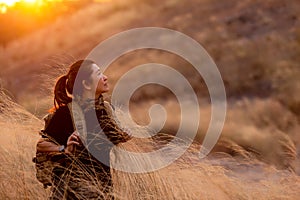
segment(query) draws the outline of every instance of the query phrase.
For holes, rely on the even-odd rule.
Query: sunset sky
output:
[[[0,0],[0,13],[4,14],[5,13],[9,10],[8,9],[16,5],[16,3],[22,3],[23,6],[30,6],[34,8],[44,6],[48,4],[46,3],[57,2],[69,1],[71,0]],[[106,2],[111,0],[94,0],[94,2]],[[71,1],[76,1],[77,0],[73,0]]]
[[[59,17],[70,15],[90,4],[97,3],[103,3],[113,1],[111,0],[0,0],[0,24],[1,28],[0,33],[0,45],[22,36],[30,33],[40,28],[48,25],[55,21]]]
[[[27,6],[37,7],[41,6],[46,3],[48,2],[59,1],[63,1],[61,0],[0,0],[0,11],[2,14],[6,13],[9,8],[15,6],[16,3],[21,3]]]

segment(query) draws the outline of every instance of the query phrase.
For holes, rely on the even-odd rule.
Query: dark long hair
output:
[[[55,109],[57,109],[62,106],[66,105],[71,102],[75,95],[76,96],[81,96],[83,91],[83,87],[82,82],[84,80],[90,80],[90,77],[92,73],[92,70],[91,65],[96,63],[90,60],[79,60],[74,63],[70,65],[68,73],[59,77],[55,85],[54,90],[54,105]],[[74,85],[76,89],[77,90],[73,91],[74,87]],[[80,68],[80,74],[78,74],[79,70]]]

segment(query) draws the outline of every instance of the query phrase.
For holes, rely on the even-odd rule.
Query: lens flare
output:
[[[0,4],[9,7],[7,6],[12,6],[17,2],[19,1],[17,0],[0,0]]]
[[[15,4],[20,2],[21,3],[30,4],[34,5],[32,4],[38,3],[44,0],[0,0],[0,12],[3,14],[5,14],[7,11],[9,7],[13,7]]]
[[[37,7],[37,8],[41,6],[47,5],[47,3],[56,2],[60,2],[63,0],[0,0],[0,12],[3,14],[7,13],[7,12],[19,3],[21,6],[22,7],[28,7],[28,6],[32,8]]]

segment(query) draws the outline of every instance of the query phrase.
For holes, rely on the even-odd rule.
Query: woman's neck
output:
[[[91,99],[97,100],[103,95],[101,94],[93,94],[89,92],[84,92],[82,96],[82,100],[84,101],[89,100],[93,100]]]

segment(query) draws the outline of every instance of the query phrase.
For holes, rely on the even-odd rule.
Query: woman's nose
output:
[[[106,75],[103,74],[103,80],[106,81],[108,79]]]

